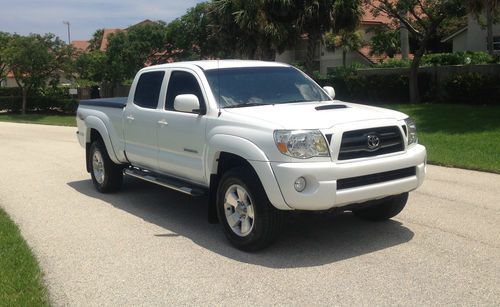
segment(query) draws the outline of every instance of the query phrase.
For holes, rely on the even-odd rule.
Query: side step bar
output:
[[[196,197],[205,195],[207,190],[184,181],[174,178],[156,174],[154,173],[136,168],[126,168],[123,172],[127,175],[147,181],[158,185],[190,195]]]

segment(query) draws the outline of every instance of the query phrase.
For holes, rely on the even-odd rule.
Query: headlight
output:
[[[416,125],[412,119],[410,118],[406,118],[405,121],[408,131],[407,130],[408,136],[408,145],[415,144],[418,142],[418,138]]]
[[[274,138],[277,148],[281,153],[295,158],[306,159],[313,157],[327,157],[330,155],[327,143],[322,133],[318,130],[276,130],[274,133]]]

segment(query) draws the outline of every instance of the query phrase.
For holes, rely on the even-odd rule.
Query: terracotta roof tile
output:
[[[83,40],[74,40],[76,41],[72,41],[71,44],[73,47],[82,51],[86,51],[89,45],[89,41]]]
[[[386,24],[386,25],[390,24],[395,20],[384,13],[381,13],[376,16],[372,13],[372,6],[368,5],[365,4],[363,9],[364,13],[361,23],[364,24]],[[377,4],[375,3],[379,1],[372,1],[374,2],[373,6]]]
[[[101,51],[106,51],[108,45],[108,41],[109,35],[117,33],[124,31],[123,29],[119,29],[115,28],[116,29],[104,29],[103,34],[103,36],[100,48]]]
[[[358,50],[358,52],[372,63],[375,64],[387,62],[390,58],[390,57],[385,54],[383,55],[370,55],[371,48],[369,46],[365,46]],[[402,54],[396,54],[393,59],[402,59]],[[409,54],[409,59],[413,59],[414,55],[413,54]]]

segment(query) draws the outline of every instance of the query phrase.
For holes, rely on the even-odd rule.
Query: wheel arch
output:
[[[87,130],[85,134],[86,138],[86,145],[87,167],[87,171],[89,171],[89,160],[88,158],[90,146],[94,141],[99,139],[102,140],[106,148],[108,155],[113,162],[117,164],[121,164],[121,162],[117,159],[111,140],[109,133],[104,122],[100,119],[94,116],[88,116],[85,120],[86,130]]]
[[[253,171],[262,185],[270,202],[278,209],[287,210],[291,209],[285,202],[278,185],[268,159],[264,152],[256,145],[248,140],[239,137],[227,135],[219,135],[213,137],[209,142],[210,149],[207,156],[206,163],[207,178],[209,178],[209,197],[208,216],[209,222],[214,223],[218,222],[216,207],[216,196],[219,183],[222,176],[229,169],[240,166],[247,167]]]

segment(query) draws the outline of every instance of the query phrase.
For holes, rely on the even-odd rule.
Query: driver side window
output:
[[[192,94],[198,97],[199,102],[201,108],[205,108],[205,104],[202,92],[198,82],[196,78],[190,73],[183,71],[173,71],[171,74],[167,90],[166,101],[165,106],[166,110],[172,111],[176,111],[174,108],[174,101],[176,96],[184,94]]]

